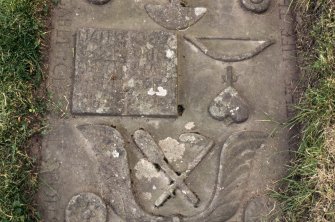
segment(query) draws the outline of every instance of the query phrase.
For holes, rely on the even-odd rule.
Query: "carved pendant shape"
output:
[[[249,111],[248,106],[245,100],[241,97],[236,89],[232,85],[233,79],[232,68],[230,65],[227,69],[227,73],[226,80],[228,85],[212,102],[209,107],[209,113],[213,118],[221,121],[225,120],[228,124],[232,122],[237,123],[241,123],[247,120],[249,116]]]
[[[171,0],[170,4],[163,5],[159,5],[147,4],[145,7],[147,14],[158,24],[168,29],[173,30],[182,30],[187,28],[193,25],[197,22],[204,16],[207,11],[207,9],[203,7],[195,7],[197,8],[183,6],[180,0]]]
[[[274,40],[255,40],[247,38],[233,38],[211,37],[196,37],[188,35],[185,35],[184,38],[191,43],[201,50],[204,54],[216,60],[227,62],[237,62],[249,59],[257,55],[273,44],[274,44]]]

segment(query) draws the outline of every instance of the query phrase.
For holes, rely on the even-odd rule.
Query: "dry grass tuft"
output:
[[[282,179],[282,189],[272,194],[281,204],[283,211],[282,221],[299,222],[335,222],[335,143],[335,78],[335,0],[294,0],[292,6],[297,16],[297,25],[296,29],[297,39],[297,44],[300,68],[302,72],[302,86],[304,92],[299,103],[296,107],[297,114],[290,122],[289,126],[296,125],[301,126],[301,139],[298,150],[295,153],[295,158],[290,167],[288,176]]]
[[[319,166],[318,167],[316,176],[315,181],[317,181],[315,188],[319,194],[319,196],[316,200],[314,205],[311,209],[311,214],[315,221],[323,222],[324,221],[335,221],[335,159],[335,125],[325,130],[325,146],[321,156],[318,159]]]

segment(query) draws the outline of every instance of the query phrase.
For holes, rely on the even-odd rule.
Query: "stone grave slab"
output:
[[[151,32],[135,31],[99,30],[91,28],[83,28],[78,31],[76,35],[77,39],[76,44],[74,86],[72,98],[72,111],[76,114],[95,114],[118,115],[149,115],[158,116],[171,115],[169,116],[177,115],[177,103],[176,99],[177,85],[177,38],[175,34],[162,31]]]
[[[43,140],[41,156],[40,189],[37,197],[43,221],[54,222],[99,221],[120,222],[224,222],[271,221],[276,215],[270,215],[276,204],[265,195],[285,173],[285,166],[289,160],[289,150],[293,148],[292,131],[280,126],[293,115],[291,106],[295,101],[295,84],[297,77],[294,31],[288,0],[224,0],[218,1],[194,0],[62,0],[53,11],[48,89],[52,97],[48,131]]]

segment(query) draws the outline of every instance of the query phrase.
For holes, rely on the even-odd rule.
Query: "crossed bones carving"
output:
[[[148,160],[155,164],[159,165],[161,169],[165,172],[166,176],[170,179],[171,183],[167,188],[158,198],[155,202],[155,207],[161,207],[169,197],[174,195],[175,190],[178,189],[180,190],[182,194],[186,196],[188,201],[196,208],[200,200],[194,192],[186,185],[185,180],[204,158],[215,144],[212,140],[206,145],[195,159],[188,165],[187,170],[182,173],[183,174],[178,175],[168,163],[162,151],[149,133],[143,130],[139,130],[134,133],[134,140],[136,144],[141,150]]]

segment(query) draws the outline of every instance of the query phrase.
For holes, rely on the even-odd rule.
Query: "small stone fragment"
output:
[[[66,209],[66,222],[106,222],[107,218],[107,213],[106,206],[100,197],[92,193],[82,193],[75,196],[70,200]]]
[[[195,127],[195,123],[193,122],[187,122],[189,123],[185,124],[185,129],[189,130],[193,130]]]

